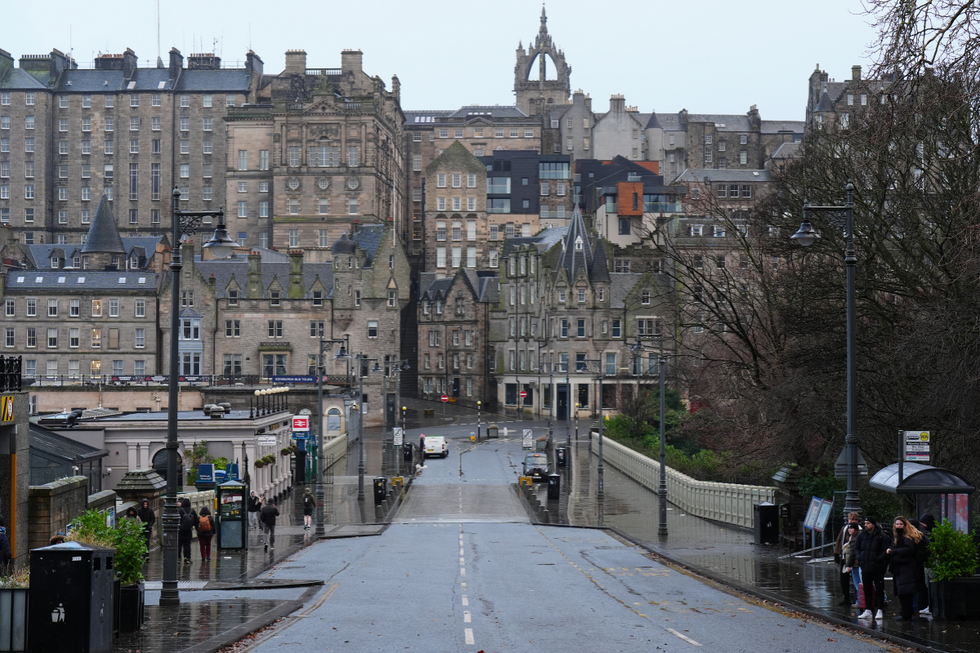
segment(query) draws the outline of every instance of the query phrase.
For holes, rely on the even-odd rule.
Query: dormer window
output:
[[[578,251],[583,251],[583,241],[581,237],[582,236],[580,236],[576,238],[575,245],[575,250]]]
[[[237,306],[239,301],[239,291],[236,289],[228,289],[228,304],[231,306]]]
[[[139,268],[139,257],[135,255],[133,255],[130,259],[130,269],[134,269],[135,270]]]
[[[272,306],[279,306],[281,298],[280,291],[278,290],[271,290],[270,293],[270,302]]]
[[[56,256],[52,256],[51,259],[51,268],[54,269],[58,269],[59,267],[59,258]]]

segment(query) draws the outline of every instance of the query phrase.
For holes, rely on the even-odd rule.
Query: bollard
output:
[[[556,500],[560,498],[560,476],[557,474],[548,474],[548,483],[547,498],[550,500]]]

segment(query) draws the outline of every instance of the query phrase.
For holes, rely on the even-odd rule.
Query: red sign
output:
[[[443,395],[441,396],[441,400],[443,403],[447,403],[449,400],[449,399],[448,395]]]
[[[309,431],[310,429],[309,417],[305,416],[294,416],[292,422],[292,431]]]
[[[526,398],[528,393],[527,392],[527,391],[522,390],[519,394],[520,397],[522,398]]]

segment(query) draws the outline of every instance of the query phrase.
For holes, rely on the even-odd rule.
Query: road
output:
[[[758,652],[762,651],[859,652],[900,649],[808,619],[800,618],[662,564],[641,549],[603,530],[532,525],[515,489],[523,453],[519,436],[470,443],[470,425],[428,429],[427,434],[449,436],[451,444],[447,459],[429,459],[394,522],[381,536],[325,541],[309,547],[269,573],[274,578],[323,578],[324,590],[302,610],[259,638],[249,651],[464,651],[667,651]]]

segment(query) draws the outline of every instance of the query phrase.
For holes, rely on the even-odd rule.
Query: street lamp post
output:
[[[316,506],[315,535],[319,537],[325,536],[325,492],[323,484],[323,478],[325,473],[323,452],[325,443],[325,438],[323,424],[323,381],[326,374],[326,368],[324,362],[324,351],[332,348],[333,344],[340,344],[341,346],[336,356],[337,359],[346,357],[345,339],[320,339],[319,344],[318,371],[318,389],[317,452],[316,471],[317,477],[315,493]]]
[[[603,433],[603,419],[604,415],[603,408],[603,380],[602,359],[583,361],[586,366],[596,365],[596,378],[598,385],[598,398],[597,396],[599,425],[598,426],[598,450],[597,485],[597,498],[601,507],[604,499],[604,465],[603,444],[604,440]],[[588,366],[584,368],[588,371]]]
[[[178,555],[177,542],[179,519],[177,500],[178,473],[177,458],[178,435],[179,345],[180,320],[179,309],[182,268],[181,243],[183,238],[200,230],[205,217],[216,217],[218,222],[211,239],[203,247],[209,249],[216,258],[224,258],[230,255],[237,244],[228,237],[224,221],[224,212],[220,206],[217,211],[182,211],[179,207],[181,192],[175,187],[172,193],[172,252],[170,265],[172,290],[169,375],[168,380],[168,425],[166,447],[167,465],[166,494],[162,518],[164,537],[164,562],[162,590],[159,601],[161,605],[176,605],[180,602],[177,580]]]
[[[846,273],[846,413],[847,430],[845,444],[847,467],[847,486],[844,509],[844,515],[854,512],[860,513],[858,453],[859,440],[856,421],[856,326],[855,322],[856,302],[856,266],[857,260],[854,243],[853,222],[853,184],[848,183],[846,187],[846,202],[843,206],[803,204],[803,220],[799,229],[791,238],[804,247],[812,245],[819,236],[807,218],[807,211],[816,211],[843,212],[845,219],[845,250],[844,261]]]
[[[638,364],[637,360],[645,349],[642,341],[658,339],[660,344],[659,348],[658,363],[659,389],[659,454],[660,476],[658,491],[659,507],[659,514],[658,535],[665,538],[668,534],[667,517],[666,453],[665,424],[665,375],[666,357],[663,350],[663,337],[637,335],[637,342],[631,348],[634,358],[634,368],[637,374],[642,373],[642,358]]]
[[[478,414],[478,424],[477,437],[477,441],[479,441],[481,437],[482,425],[482,401],[478,400],[477,402]]]
[[[358,471],[358,488],[357,501],[363,501],[365,497],[364,485],[365,467],[365,451],[363,421],[364,408],[363,405],[363,380],[364,376],[361,372],[360,365],[364,362],[374,362],[375,366],[369,371],[374,372],[381,372],[378,358],[370,358],[362,354],[359,354],[354,358],[358,365],[359,391],[356,406],[358,413],[358,432],[359,448]]]

